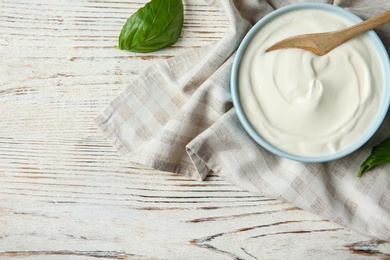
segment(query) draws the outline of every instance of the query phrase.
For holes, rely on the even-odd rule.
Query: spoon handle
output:
[[[385,24],[390,23],[390,10],[384,12],[365,21],[357,24],[345,30],[344,31],[345,35],[343,36],[351,38],[359,34],[364,32],[375,28]]]

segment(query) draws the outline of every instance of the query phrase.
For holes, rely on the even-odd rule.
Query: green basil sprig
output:
[[[175,43],[180,37],[183,25],[184,17],[184,10],[182,0],[152,0],[128,18],[122,29],[118,39],[118,44],[117,48],[134,52],[152,52],[171,45]]]
[[[378,165],[390,162],[390,138],[388,138],[381,143],[373,147],[371,154],[362,164],[358,173],[358,177],[361,177],[363,173]]]

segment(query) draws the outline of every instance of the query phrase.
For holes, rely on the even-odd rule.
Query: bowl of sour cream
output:
[[[301,162],[322,162],[334,160],[352,153],[368,141],[380,126],[389,108],[390,100],[390,73],[389,56],[381,41],[373,30],[362,34],[342,44],[324,56],[318,56],[308,51],[297,49],[282,49],[266,53],[266,49],[276,42],[295,35],[323,32],[337,30],[361,22],[360,18],[349,11],[333,5],[320,3],[301,3],[283,7],[267,15],[252,27],[239,46],[233,64],[231,74],[231,92],[234,106],[239,119],[246,131],[259,145],[276,155]]]

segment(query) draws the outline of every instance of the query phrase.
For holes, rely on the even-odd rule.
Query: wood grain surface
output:
[[[390,259],[390,244],[361,235],[306,212],[287,203],[246,192],[212,174],[205,182],[195,182],[172,173],[161,172],[126,162],[100,134],[92,122],[103,108],[142,72],[153,63],[214,42],[222,37],[229,23],[221,10],[210,5],[210,0],[185,0],[185,22],[182,37],[174,46],[154,53],[137,54],[114,49],[118,34],[127,18],[148,1],[96,0],[0,0],[0,258],[7,259],[316,259]]]

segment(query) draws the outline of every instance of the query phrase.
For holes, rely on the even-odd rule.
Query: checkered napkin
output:
[[[390,242],[390,164],[375,168],[360,178],[356,176],[361,164],[370,153],[372,146],[390,136],[390,116],[388,115],[380,129],[372,139],[360,150],[342,159],[326,163],[301,163],[274,156],[255,143],[246,133],[240,123],[233,107],[229,90],[230,71],[235,51],[246,33],[257,20],[275,9],[298,1],[290,0],[256,1],[250,0],[244,1],[222,0],[209,3],[219,6],[229,19],[230,24],[223,38],[217,42],[156,64],[142,74],[116,98],[109,105],[97,119],[96,123],[104,135],[127,160],[160,170],[178,173],[199,181],[204,179],[210,172],[214,172],[248,191],[289,202],[308,211],[366,235],[385,240]],[[365,19],[390,8],[390,2],[386,0],[378,1],[329,0],[328,2],[347,8]],[[390,28],[385,26],[378,31],[388,50],[390,49]]]

